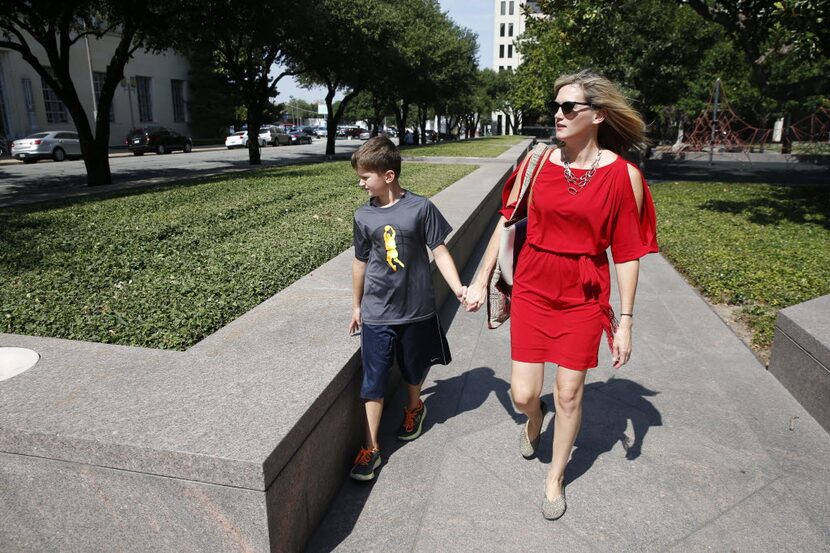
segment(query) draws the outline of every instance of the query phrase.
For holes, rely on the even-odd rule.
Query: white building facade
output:
[[[188,81],[190,66],[185,57],[170,50],[157,55],[139,50],[125,66],[125,78],[116,90],[110,115],[110,146],[122,146],[130,128],[154,125],[164,126],[186,135],[190,134],[190,115],[188,111],[189,86]],[[53,130],[76,130],[70,113],[57,96],[34,69],[15,51],[0,48],[0,136],[9,139],[22,138],[34,132]],[[91,38],[86,46],[85,41],[79,41],[72,46],[70,52],[70,71],[73,82],[94,132],[93,116],[107,67],[118,42],[119,36],[108,34],[98,40]],[[44,50],[31,40],[33,51],[43,65],[48,66],[48,58]]]
[[[506,71],[514,71],[521,63],[521,56],[516,47],[516,41],[524,33],[526,25],[524,13],[526,9],[532,14],[541,14],[537,2],[528,0],[494,0],[493,61],[492,69],[497,72]],[[512,129],[507,129],[506,120],[508,115],[513,118],[513,113],[496,112],[491,115],[494,122],[494,134],[513,134]]]

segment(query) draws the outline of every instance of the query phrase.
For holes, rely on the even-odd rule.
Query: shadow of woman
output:
[[[583,400],[583,419],[580,432],[577,437],[574,450],[565,472],[565,481],[566,485],[576,480],[589,470],[600,455],[611,451],[618,442],[622,445],[626,459],[633,461],[639,457],[648,431],[652,426],[662,426],[662,418],[659,412],[646,398],[656,396],[659,392],[651,390],[632,380],[613,378],[605,382],[595,382],[586,385]],[[539,453],[540,458],[547,462],[551,460],[551,440],[549,436],[542,440]],[[632,430],[628,433],[629,420]],[[549,430],[553,431],[552,421]]]
[[[495,371],[489,367],[477,367],[459,375],[444,379],[435,379],[433,385],[422,390],[422,396],[429,396],[424,399],[428,411],[428,415],[424,423],[423,431],[426,432],[434,426],[443,424],[451,418],[480,407],[493,392],[506,412],[516,421],[524,420],[524,416],[515,410],[509,393],[510,387],[508,382],[496,376]]]

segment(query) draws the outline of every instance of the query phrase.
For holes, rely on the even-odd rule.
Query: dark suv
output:
[[[127,136],[124,143],[133,154],[137,156],[143,155],[146,152],[155,152],[159,154],[163,154],[178,150],[188,153],[192,151],[192,142],[190,138],[164,127],[157,127],[142,127],[131,130]]]

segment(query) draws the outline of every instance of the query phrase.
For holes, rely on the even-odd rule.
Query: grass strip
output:
[[[164,187],[107,199],[93,199],[48,207],[9,208],[0,210],[0,329],[5,332],[183,351],[351,246],[353,211],[366,199],[348,162],[332,163],[265,169],[240,176],[214,178],[202,183]],[[470,165],[404,164],[401,184],[415,192],[430,197],[476,168]]]
[[[403,156],[457,157],[473,157],[492,158],[497,157],[513,146],[530,137],[511,135],[509,136],[497,136],[457,141],[444,142],[437,144],[422,146],[405,146],[400,149]]]
[[[753,345],[760,348],[771,347],[775,318],[779,309],[830,293],[830,195],[826,187],[789,187],[764,184],[743,184],[712,182],[661,182],[651,186],[659,219],[658,236],[663,254],[691,283],[713,302],[740,306],[739,314],[754,332]]]

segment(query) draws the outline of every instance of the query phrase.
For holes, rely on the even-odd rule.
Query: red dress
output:
[[[615,264],[637,259],[648,253],[657,252],[655,212],[651,195],[643,177],[643,206],[639,215],[628,171],[629,163],[619,156],[613,163],[598,168],[589,183],[576,195],[570,195],[562,166],[547,161],[540,171],[534,184],[528,210],[527,240],[520,254],[515,271],[511,313],[511,347],[513,360],[525,362],[551,362],[570,369],[584,370],[598,366],[597,355],[602,332],[606,332],[610,344],[617,324],[610,303],[610,274],[606,249],[610,246]],[[516,173],[504,186],[503,206],[507,201]],[[502,213],[509,219],[513,205],[503,207]],[[577,178],[586,170],[571,169]]]

